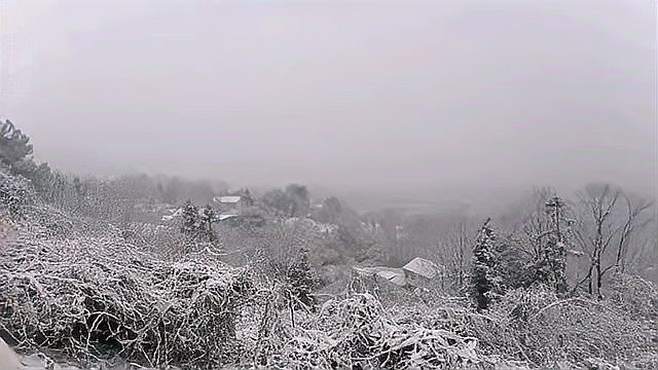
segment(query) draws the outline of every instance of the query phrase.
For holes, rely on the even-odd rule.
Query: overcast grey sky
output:
[[[588,181],[610,181],[642,191],[650,191],[656,168],[656,12],[653,0],[578,0],[532,1],[513,0],[403,1],[183,1],[161,0],[100,1],[4,0],[1,4],[3,41],[2,114],[30,133],[40,157],[65,170],[106,173],[141,171],[221,178],[235,184],[302,182],[333,186],[376,187],[402,193],[415,189],[434,191],[547,184],[576,188]]]

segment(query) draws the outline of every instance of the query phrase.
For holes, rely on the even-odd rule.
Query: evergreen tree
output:
[[[325,223],[338,224],[340,221],[340,217],[343,211],[342,205],[339,199],[335,197],[331,197],[324,200],[321,209],[314,215],[314,219]]]
[[[201,222],[198,208],[189,200],[188,200],[183,207],[182,214],[182,222],[181,231],[182,233],[192,237],[196,237],[201,227]]]
[[[29,142],[31,139],[20,130],[15,128],[14,124],[11,121],[7,120],[4,122],[0,122],[0,161],[7,166],[12,167],[17,163],[32,155],[33,151],[33,147]]]
[[[290,201],[291,207],[291,216],[304,217],[308,212],[310,208],[310,196],[308,191],[306,187],[302,185],[295,184],[291,184],[286,187],[285,192]]]
[[[310,209],[310,203],[309,192],[305,186],[294,184],[290,184],[283,190],[277,189],[267,192],[262,198],[264,203],[268,206],[276,210],[286,217],[305,217],[308,213]]]
[[[546,213],[549,218],[549,223],[551,230],[546,243],[543,247],[535,266],[535,272],[536,276],[534,280],[553,288],[559,293],[563,293],[567,290],[566,267],[566,248],[563,231],[561,225],[564,221],[564,209],[565,205],[561,198],[554,196],[546,202]]]
[[[308,258],[308,250],[302,248],[299,252],[298,256],[288,267],[286,275],[286,279],[288,284],[288,289],[295,306],[302,304],[310,308],[314,308],[316,303],[315,299],[312,295],[312,291],[318,286],[319,282],[317,275]]]
[[[535,281],[555,289],[559,293],[563,293],[567,291],[566,272],[566,249],[564,243],[559,241],[555,238],[550,238],[546,244],[535,266],[535,272],[536,276]]]
[[[287,217],[293,217],[293,204],[291,198],[287,196],[285,192],[279,189],[274,189],[264,194],[262,198],[263,203],[267,206],[281,214]]]
[[[493,230],[489,225],[490,218],[484,224],[479,234],[473,249],[472,272],[471,277],[470,292],[478,311],[488,308],[493,294],[501,292],[501,280],[498,273],[497,268],[496,252],[495,248],[496,236]]]
[[[210,205],[206,205],[199,214],[200,231],[204,234],[205,239],[211,242],[215,242],[217,238],[214,232],[212,225],[216,218],[216,214],[214,210]]]
[[[247,188],[246,187],[242,194],[243,200],[246,206],[250,207],[254,205],[254,199],[249,189]]]
[[[47,163],[38,164],[32,159],[33,147],[30,143],[30,138],[19,129],[16,129],[14,125],[11,121],[7,120],[4,122],[0,122],[0,164],[4,165],[14,174],[23,176],[31,181],[37,191],[42,192],[46,191],[52,181],[52,175],[51,170]]]
[[[528,262],[527,257],[522,250],[509,243],[509,241],[499,241],[496,243],[495,254],[494,254],[496,263],[494,269],[495,275],[500,282],[498,289],[500,294],[511,289],[515,289],[527,286],[527,282],[534,277],[533,270],[528,268]]]

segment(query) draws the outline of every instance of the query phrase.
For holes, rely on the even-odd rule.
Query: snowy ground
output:
[[[40,354],[34,354],[32,355],[19,357],[21,363],[24,367],[24,370],[81,370],[80,368],[66,365],[62,365],[54,363],[53,361]]]
[[[62,363],[58,363],[42,354],[38,353],[26,356],[19,356],[19,360],[23,367],[21,370],[130,370],[139,368],[141,370],[158,370],[140,367],[132,367],[126,364],[95,366],[83,368]],[[2,366],[0,363],[0,369],[5,370]],[[173,368],[169,370],[178,370]]]

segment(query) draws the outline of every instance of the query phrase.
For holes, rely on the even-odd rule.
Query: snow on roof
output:
[[[162,221],[170,221],[179,216],[182,214],[182,208],[177,208],[179,209],[172,209],[168,211],[172,214],[168,215],[164,215],[162,218]]]
[[[567,251],[566,249],[567,254],[572,255],[577,257],[581,257],[585,255],[585,253],[584,252],[572,249],[568,249]]]
[[[367,275],[365,276],[375,275],[380,271],[383,269],[387,269],[387,267],[361,267],[353,266],[354,270],[361,275]]]
[[[398,272],[393,271],[389,270],[385,270],[378,272],[376,275],[396,285],[400,286],[404,286],[406,283],[405,275],[402,271]]]
[[[406,283],[406,279],[403,270],[398,268],[382,267],[356,267],[356,266],[352,268],[358,273],[362,275],[369,276],[375,276],[383,279],[396,285],[400,286],[404,286]]]
[[[438,273],[438,266],[433,262],[429,260],[417,257],[416,257],[404,266],[402,269],[420,275],[429,279],[433,279]]]
[[[215,202],[224,203],[239,203],[242,197],[240,196],[220,196],[214,198]]]

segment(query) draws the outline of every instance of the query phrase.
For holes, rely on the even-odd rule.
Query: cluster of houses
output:
[[[246,210],[254,205],[254,202],[248,190],[231,194],[217,196],[213,198],[213,208],[218,209],[217,222],[225,221],[239,218],[244,215],[245,211]],[[171,221],[181,216],[183,211],[182,208],[175,208],[169,210],[168,214],[162,216],[162,221]]]
[[[406,288],[421,287],[430,284],[438,279],[443,277],[444,273],[444,269],[440,266],[429,260],[420,257],[416,257],[400,268],[395,268],[383,266],[373,267],[353,267],[354,271],[359,275],[373,278],[377,281],[383,282]]]
[[[385,266],[365,267],[354,266],[353,270],[359,275],[372,278],[378,281],[400,287],[407,288],[423,287],[432,284],[439,279],[444,279],[446,269],[425,258],[416,257],[403,266],[398,268]],[[248,218],[248,210],[254,207],[254,201],[248,191],[221,195],[213,197],[213,204],[218,213],[218,222]],[[287,225],[296,225],[300,223],[308,223],[311,228],[327,235],[335,233],[336,225],[322,224],[306,218],[291,218],[283,222]],[[170,221],[182,215],[182,208],[170,209],[169,214],[162,216],[162,221]],[[380,226],[375,223],[374,227]]]

